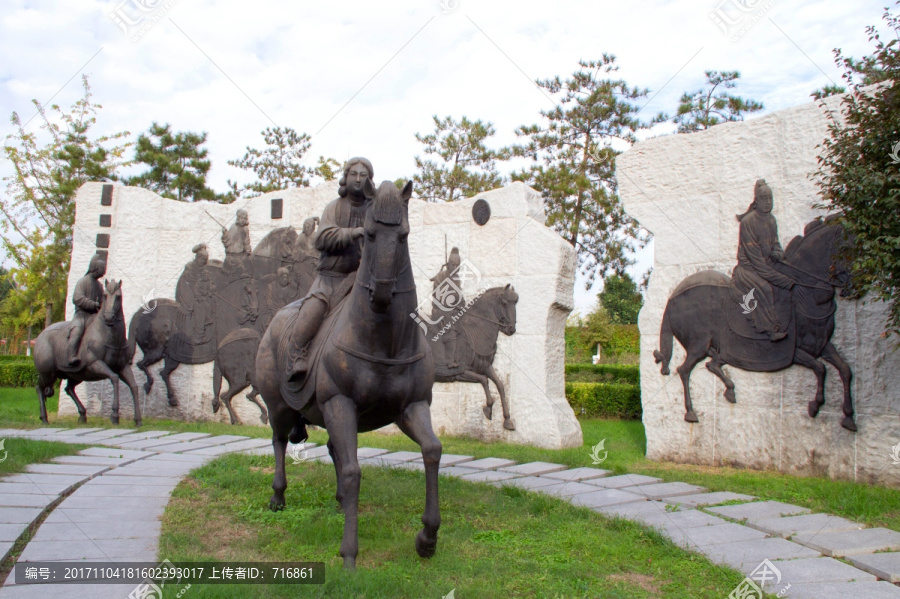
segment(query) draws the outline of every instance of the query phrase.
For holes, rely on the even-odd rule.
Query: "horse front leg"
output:
[[[238,393],[244,390],[249,385],[238,386],[230,380],[228,380],[229,388],[226,392],[222,394],[221,400],[229,412],[231,425],[240,424],[240,421],[233,408],[231,400]]]
[[[99,360],[95,360],[85,369],[94,375],[109,379],[112,384],[113,390],[113,401],[110,419],[111,423],[115,425],[119,425],[119,376],[114,372],[103,362]]]
[[[504,418],[504,428],[511,431],[515,430],[515,425],[511,418],[508,403],[505,394],[505,389],[503,384],[499,377],[493,369],[492,365],[488,365],[487,370],[487,377],[492,381],[493,381],[499,392]]]
[[[176,370],[180,363],[166,355],[163,369],[160,372],[161,378],[164,380],[167,391],[168,404],[173,407],[178,406],[178,401],[174,391],[171,386],[170,375]]]
[[[715,353],[710,361],[706,363],[706,368],[720,378],[727,388],[724,393],[724,397],[731,403],[736,403],[736,397],[734,391],[735,386],[732,380],[727,376],[722,368],[723,363],[716,352]]]
[[[841,426],[850,431],[857,431],[857,427],[853,419],[854,413],[851,394],[852,371],[850,367],[838,352],[830,341],[826,344],[821,357],[833,365],[839,372],[843,384],[844,398],[842,409],[844,414],[844,418],[841,423]]]
[[[358,552],[358,511],[361,470],[358,462],[357,447],[358,416],[356,406],[350,398],[342,395],[337,395],[320,405],[336,459],[334,460],[336,464],[340,463],[340,468],[335,470],[341,481],[341,503],[345,518],[343,539],[341,545],[340,554],[344,559],[344,568],[355,569]]]
[[[142,426],[142,416],[139,401],[139,396],[138,389],[131,366],[127,364],[122,367],[119,373],[120,378],[125,381],[126,385],[128,386],[132,396],[134,408],[134,421],[136,426],[138,427]]]
[[[692,423],[696,423],[700,421],[693,409],[690,394],[690,375],[693,369],[703,358],[707,356],[707,351],[705,347],[694,346],[689,348],[684,361],[677,369],[683,385],[684,393],[685,416],[684,421]]]
[[[284,403],[279,403],[271,414],[270,424],[273,431],[272,441],[275,460],[275,474],[272,485],[273,493],[270,499],[269,508],[273,511],[283,510],[285,506],[285,499],[284,495],[287,485],[285,469],[285,456],[288,443],[288,436],[298,414]]]
[[[815,418],[824,402],[824,387],[826,371],[825,366],[813,356],[804,350],[797,347],[793,359],[793,363],[802,365],[813,370],[817,378],[817,388],[815,400],[808,402],[808,413],[810,417]]]
[[[438,484],[438,473],[442,450],[442,445],[434,433],[430,416],[430,409],[427,401],[419,401],[411,404],[406,408],[397,423],[398,427],[421,447],[425,469],[426,485],[426,496],[425,507],[422,518],[423,527],[416,536],[415,545],[418,555],[424,558],[430,558],[435,554],[437,542],[437,532],[440,526],[440,518]]]
[[[222,379],[222,372],[219,363],[218,355],[213,364],[213,390],[212,409],[214,414],[217,414],[220,406],[220,398]]]
[[[259,396],[259,392],[256,387],[251,384],[251,392],[245,397],[250,401],[257,405],[261,412],[260,416],[260,420],[263,425],[268,424],[268,413],[264,404],[260,401]]]
[[[65,389],[66,392],[75,403],[79,415],[78,422],[82,423],[86,423],[86,410],[84,406],[80,401],[75,392],[75,388],[78,383],[70,379],[67,379],[67,383]]]
[[[462,382],[476,382],[481,384],[484,390],[486,398],[486,403],[483,409],[483,413],[488,420],[492,420],[492,407],[495,401],[490,391],[488,378],[485,376],[470,370],[466,370],[455,377],[455,380]]]
[[[46,406],[46,399],[54,394],[54,387],[56,380],[52,375],[39,374],[39,380],[36,389],[39,399],[40,421],[44,424],[49,424],[48,416]]]

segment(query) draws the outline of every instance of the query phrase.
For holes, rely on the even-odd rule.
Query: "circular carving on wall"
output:
[[[491,214],[490,206],[486,200],[482,199],[478,199],[474,204],[472,208],[472,215],[474,220],[478,225],[482,226],[486,224],[490,218]]]

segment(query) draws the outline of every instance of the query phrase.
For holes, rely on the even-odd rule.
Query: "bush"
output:
[[[38,377],[32,359],[19,357],[19,360],[4,360],[0,361],[0,387],[32,387],[36,385]]]
[[[566,397],[577,416],[600,417],[626,419],[640,419],[642,414],[640,386],[627,384],[609,383],[567,382],[565,386]]]
[[[638,365],[604,364],[565,364],[566,382],[583,382],[614,383],[634,385],[640,385],[640,370]]]

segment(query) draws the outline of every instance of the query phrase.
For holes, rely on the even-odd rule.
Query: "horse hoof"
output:
[[[856,425],[851,416],[845,416],[840,425],[847,430],[854,432],[858,430]]]
[[[725,399],[731,403],[736,403],[736,398],[735,393],[733,389],[726,389],[725,393],[724,394]]]
[[[119,425],[120,421],[119,416],[117,415],[113,416],[111,416],[110,421],[113,425]]]
[[[48,418],[41,418],[40,420],[43,424],[48,425],[49,425],[49,421]]]
[[[149,383],[145,383],[144,388],[143,386],[145,394],[149,394],[152,387],[152,385],[148,382]]]
[[[260,415],[260,420],[263,425],[269,424],[268,423],[268,419],[267,415],[263,414]]]
[[[135,426],[137,427],[141,427],[142,425],[142,420],[135,420]]]
[[[344,557],[344,569],[352,571],[356,569],[356,557]]]
[[[274,512],[283,511],[285,508],[285,500],[282,498],[278,498],[274,495],[270,500],[269,509]]]
[[[214,414],[218,413],[219,408],[220,406],[218,401],[214,401],[213,403],[212,401],[212,409]]]
[[[86,423],[86,415],[84,414],[79,414],[78,422],[81,423]]]
[[[483,407],[483,412],[485,416],[488,420],[492,420],[492,408],[488,406],[484,406],[486,407]]]
[[[508,418],[504,420],[504,422],[503,427],[508,430],[513,431],[515,430],[515,426],[513,420]]]
[[[432,558],[436,551],[437,539],[429,540],[426,538],[424,530],[420,530],[416,537],[415,544],[416,550],[419,556],[423,558]]]
[[[169,397],[168,402],[169,406],[174,407],[178,406],[178,400],[174,397]]]
[[[691,410],[686,412],[684,419],[686,422],[693,423],[698,423],[699,421],[698,417],[697,416],[694,412],[695,411]]]
[[[815,418],[819,412],[820,406],[818,402],[814,401],[810,401],[808,404],[808,414],[811,418]]]

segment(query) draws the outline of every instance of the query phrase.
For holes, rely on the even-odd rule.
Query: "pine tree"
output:
[[[764,108],[762,103],[732,95],[723,90],[734,89],[741,74],[737,71],[712,71],[705,72],[707,81],[703,89],[683,94],[677,114],[672,120],[678,124],[678,133],[686,133],[704,130],[721,122],[743,120],[744,114],[760,111]]]
[[[207,158],[208,149],[201,147],[207,140],[207,133],[181,132],[172,132],[170,124],[160,125],[154,121],[147,134],[139,135],[135,148],[134,162],[147,165],[149,169],[143,173],[129,179],[126,184],[146,188],[164,197],[184,201],[217,200],[215,192],[206,186],[206,180],[211,164]]]

